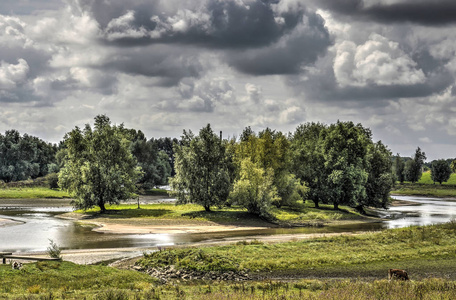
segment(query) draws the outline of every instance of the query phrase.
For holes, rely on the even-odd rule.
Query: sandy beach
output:
[[[0,218],[0,227],[5,226],[10,226],[20,224],[22,223],[20,222],[8,219],[4,219]]]

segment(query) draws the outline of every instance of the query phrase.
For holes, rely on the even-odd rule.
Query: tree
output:
[[[431,177],[434,182],[439,182],[441,185],[443,181],[444,182],[448,181],[451,175],[452,171],[450,166],[446,160],[442,159],[440,160],[436,160],[432,162],[431,169]]]
[[[282,132],[272,130],[267,128],[259,133],[258,136],[252,131],[250,127],[246,127],[240,137],[240,141],[235,150],[235,160],[239,170],[242,162],[246,159],[250,159],[257,167],[262,168],[264,172],[272,172],[273,176],[273,184],[277,190],[278,196],[273,204],[278,207],[285,205],[292,205],[300,198],[299,191],[303,188],[298,179],[290,173],[291,165],[291,161],[290,142]]]
[[[367,157],[368,165],[367,172],[368,170],[368,179],[366,185],[366,198],[361,200],[360,203],[359,210],[364,212],[363,207],[367,206],[387,208],[389,201],[389,194],[394,184],[394,180],[392,172],[392,163],[391,158],[392,154],[384,144],[380,141],[369,146]]]
[[[452,160],[450,164],[451,169],[453,173],[456,172],[456,159],[454,160]]]
[[[395,158],[395,172],[396,178],[402,185],[405,180],[405,164],[403,160],[399,155],[399,153],[398,152]]]
[[[64,141],[65,149],[64,166],[61,170],[59,176],[59,185],[70,193],[75,199],[73,203],[77,208],[88,209],[98,205],[102,212],[106,211],[105,204],[117,204],[121,201],[131,198],[136,188],[135,184],[142,174],[141,168],[137,166],[137,162],[130,150],[131,141],[122,124],[118,126],[112,125],[107,115],[97,115],[95,119],[95,125],[93,130],[87,123],[83,132],[77,127],[65,135]]]
[[[256,164],[252,162],[249,158],[245,158],[241,163],[239,179],[235,181],[230,197],[233,203],[235,203],[247,209],[251,213],[269,220],[272,218],[269,211],[272,203],[277,200],[278,197],[277,190],[273,184],[273,172],[271,168],[265,170]]]
[[[55,155],[57,150],[56,146],[45,142],[38,138],[25,134],[22,137],[17,130],[7,130],[4,135],[0,134],[0,179],[6,182],[24,180],[31,178],[35,178],[47,175],[47,174],[58,170],[56,163]]]
[[[316,208],[327,199],[325,186],[326,182],[326,176],[324,168],[324,159],[322,150],[320,146],[321,140],[320,135],[322,131],[326,130],[326,126],[320,123],[306,123],[298,126],[291,138],[292,168],[292,172],[296,175],[297,178],[304,182],[308,189],[306,194],[307,198],[314,202]]]
[[[178,139],[174,138],[172,139],[168,137],[164,137],[166,138],[162,138],[156,139],[152,138],[152,139],[148,141],[153,144],[156,149],[158,149],[158,151],[162,151],[167,154],[168,160],[168,162],[171,168],[171,176],[175,176],[174,165],[174,149],[173,151],[174,144],[179,144],[180,142]]]
[[[324,159],[324,173],[326,177],[326,182],[322,187],[330,202],[334,205],[334,209],[338,209],[340,204],[358,207],[361,200],[367,197],[365,188],[368,178],[366,155],[368,151],[368,147],[371,143],[371,132],[360,124],[355,125],[353,122],[338,122],[330,126],[322,133],[322,151]]]
[[[158,185],[165,185],[168,183],[168,179],[171,175],[171,168],[169,164],[168,156],[164,152],[159,150],[153,140],[148,141],[142,132],[131,129],[126,130],[132,142],[130,148],[132,152],[143,172],[143,175],[138,182],[143,188],[150,189]]]
[[[229,160],[227,156],[225,146],[217,135],[213,133],[209,123],[207,126],[201,129],[198,136],[194,136],[191,131],[187,132],[184,130],[181,145],[175,144],[174,148],[175,158],[175,167],[176,175],[170,180],[171,190],[171,194],[175,196],[180,204],[187,203],[196,203],[202,205],[206,211],[210,211],[211,206],[224,204],[228,197],[231,188],[231,184],[229,170]]]
[[[417,147],[415,154],[412,160],[411,161],[407,161],[405,167],[405,179],[414,183],[419,181],[422,175],[422,168],[426,159],[426,157],[425,153],[421,151],[420,147]]]

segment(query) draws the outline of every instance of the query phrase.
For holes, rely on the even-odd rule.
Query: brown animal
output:
[[[388,279],[391,280],[392,278],[396,279],[405,280],[409,280],[409,279],[408,275],[406,271],[401,269],[389,269],[388,272]]]

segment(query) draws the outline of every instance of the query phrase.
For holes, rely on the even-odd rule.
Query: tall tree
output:
[[[443,181],[444,182],[448,181],[451,175],[452,171],[450,166],[446,160],[442,159],[440,160],[436,160],[432,162],[431,169],[431,177],[434,182],[439,182],[441,185]]]
[[[278,196],[274,200],[273,204],[278,207],[285,205],[293,205],[300,197],[299,192],[303,189],[299,179],[294,176],[290,171],[291,167],[291,158],[290,141],[282,132],[273,130],[267,128],[259,133],[258,136],[252,131],[250,127],[246,127],[240,137],[240,141],[235,150],[235,160],[239,170],[242,162],[246,159],[250,159],[257,167],[262,168],[265,174],[273,173],[273,184],[277,190]]]
[[[65,135],[64,142],[66,148],[64,162],[64,166],[59,175],[59,185],[75,197],[74,204],[77,208],[88,209],[94,206],[99,206],[102,212],[106,211],[105,204],[117,204],[121,201],[131,198],[136,188],[135,184],[142,174],[141,170],[130,150],[130,138],[122,125],[118,126],[112,125],[107,115],[97,115],[95,119],[95,125],[93,130],[87,123],[83,132],[77,127]]]
[[[210,211],[211,206],[224,204],[228,197],[231,187],[229,168],[229,161],[224,144],[216,134],[212,130],[209,124],[201,129],[198,136],[194,136],[191,131],[187,132],[184,130],[181,145],[175,144],[174,146],[176,175],[170,181],[172,195],[176,196],[178,203],[196,203],[202,205],[206,211]]]
[[[234,182],[233,190],[230,195],[231,201],[247,209],[251,213],[269,220],[273,218],[270,213],[270,207],[273,202],[277,200],[278,197],[277,190],[273,183],[273,172],[270,167],[266,170],[254,163],[248,158],[242,159],[240,170],[240,177]]]
[[[376,207],[387,208],[389,201],[389,194],[394,184],[394,178],[392,172],[392,163],[391,158],[392,154],[388,148],[380,141],[369,146],[367,155],[368,167],[367,169],[368,173],[368,179],[366,185],[366,198],[360,200],[358,208],[360,211],[364,212],[363,207],[369,206]]]
[[[132,142],[130,148],[138,163],[142,170],[144,175],[139,179],[138,183],[144,188],[149,189],[159,185],[165,185],[168,183],[168,179],[171,175],[171,168],[169,164],[168,156],[164,152],[159,150],[153,140],[148,141],[142,132],[130,128],[127,132]]]
[[[325,186],[326,182],[326,176],[324,168],[324,159],[322,150],[320,146],[321,140],[320,135],[326,128],[325,124],[317,123],[306,123],[298,126],[291,138],[292,164],[292,172],[308,187],[306,197],[314,202],[316,208],[327,199]]]
[[[414,183],[419,181],[422,175],[422,168],[426,159],[426,157],[425,153],[421,151],[420,147],[417,147],[413,160],[409,161],[407,161],[405,168],[405,174],[406,180],[410,181]]]
[[[168,160],[168,162],[171,168],[171,176],[175,176],[174,163],[174,144],[180,144],[179,140],[175,138],[172,139],[168,137],[164,137],[166,138],[161,138],[155,139],[153,138],[148,141],[153,144],[156,149],[158,149],[158,151],[162,151],[167,154]]]
[[[338,209],[340,204],[347,205],[355,207],[359,206],[359,201],[366,198],[366,185],[368,177],[366,155],[368,151],[368,147],[371,142],[371,132],[360,124],[355,125],[353,122],[338,122],[330,126],[323,133],[322,149],[324,158],[325,173],[327,177],[326,192],[329,201],[334,205],[334,209]]]
[[[402,185],[405,180],[405,164],[403,160],[400,156],[398,152],[395,158],[395,172],[396,178]]]

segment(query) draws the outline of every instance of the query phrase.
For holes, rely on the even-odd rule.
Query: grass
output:
[[[353,236],[342,236],[321,238],[288,243],[236,245],[201,248],[208,257],[235,257],[239,262],[238,266],[239,270],[248,269],[260,274],[267,274],[274,273],[289,276],[294,276],[305,271],[306,276],[327,277],[327,275],[356,273],[383,278],[388,268],[402,268],[423,265],[422,270],[426,269],[426,264],[432,262],[442,266],[451,266],[453,272],[456,268],[456,223],[441,225],[403,228]],[[170,255],[179,256],[180,251],[188,251],[184,249],[175,249]],[[181,256],[178,260],[184,260]],[[451,276],[456,276],[452,272]]]
[[[143,204],[139,210],[135,204],[130,205],[124,204],[106,206],[107,212],[101,215],[98,207],[85,211],[77,211],[77,213],[82,213],[106,220],[114,221],[118,223],[127,222],[131,224],[149,224],[160,223],[160,225],[186,223],[203,223],[212,222],[224,225],[257,226],[271,226],[272,224],[254,215],[248,213],[246,209],[234,206],[229,208],[213,208],[213,211],[207,212],[199,205],[191,204],[179,205],[164,203],[159,204]],[[321,209],[315,209],[312,202],[301,203],[294,207],[273,208],[272,213],[280,223],[289,224],[298,224],[312,226],[318,223],[327,222],[338,220],[360,220],[365,218],[351,208],[345,207],[335,212],[330,205],[321,205]]]
[[[451,174],[451,176],[448,182],[444,182],[441,186],[439,183],[434,184],[432,180],[430,171],[426,171],[428,172],[424,172],[421,178],[418,182],[413,184],[409,182],[405,182],[404,184],[397,183],[395,187],[391,192],[392,194],[405,195],[427,196],[430,197],[456,197],[456,173]]]
[[[429,171],[425,172],[423,172],[421,179],[417,182],[420,184],[434,184],[434,183],[431,178],[431,172]],[[443,182],[442,185],[449,185],[456,186],[456,173],[452,173],[449,180],[447,182]],[[440,185],[437,181],[436,185]]]
[[[17,188],[10,187],[8,188],[4,188],[0,189],[0,199],[23,199],[50,198],[54,198],[58,199],[69,198],[69,194],[64,191],[56,189],[52,189],[45,187],[27,187]]]
[[[239,243],[222,247],[172,249],[146,255],[141,263],[156,266],[172,264],[180,268],[208,271],[224,271],[248,267],[253,275],[264,278],[247,282],[187,281],[172,281],[167,284],[158,284],[156,280],[143,273],[102,266],[82,266],[67,262],[41,262],[25,265],[22,270],[12,270],[9,265],[0,265],[0,299],[226,299],[456,299],[456,222],[440,225],[386,230],[382,232],[350,236],[329,237],[306,241],[274,244],[254,243]],[[388,268],[406,268],[412,281],[408,282],[386,280]],[[294,280],[272,280],[267,278],[286,278]]]

